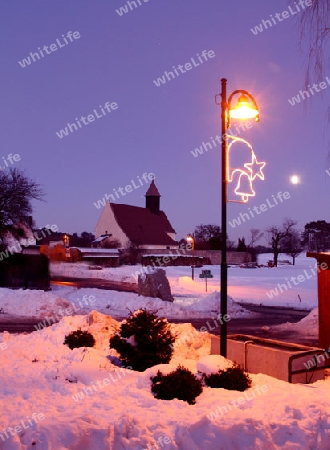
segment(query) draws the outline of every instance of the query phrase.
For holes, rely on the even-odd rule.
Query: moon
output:
[[[300,181],[298,176],[296,175],[292,175],[290,178],[291,183],[294,184],[298,184],[299,182]]]

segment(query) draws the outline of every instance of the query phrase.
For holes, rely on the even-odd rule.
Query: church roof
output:
[[[122,204],[110,203],[110,205],[118,224],[132,243],[139,245],[174,245],[178,244],[166,233],[175,233],[175,231],[171,225],[165,213],[161,211],[157,214],[153,214],[149,209],[145,208]]]
[[[161,197],[161,196],[154,182],[154,180],[153,179],[150,185],[148,190],[147,191],[145,196],[156,196]]]

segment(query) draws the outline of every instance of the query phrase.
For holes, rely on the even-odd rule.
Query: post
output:
[[[228,159],[227,148],[227,101],[226,86],[227,80],[223,77],[221,80],[221,118],[222,144],[221,148],[222,154],[221,184],[222,188],[221,193],[221,235],[222,239],[221,248],[221,265],[220,288],[221,292],[220,301],[220,311],[223,318],[227,313],[227,249],[226,245],[227,231],[227,191],[228,187],[227,172]],[[225,357],[227,356],[227,321],[222,321],[220,328],[220,354]]]
[[[193,232],[192,248],[192,254],[193,258],[192,263],[192,280],[194,280],[194,262],[195,246],[195,241],[194,234]]]

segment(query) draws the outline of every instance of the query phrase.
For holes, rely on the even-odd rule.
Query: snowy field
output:
[[[316,261],[312,258],[308,258],[302,253],[296,260],[296,265],[280,265],[276,268],[270,268],[266,267],[253,269],[231,266],[228,270],[228,293],[235,301],[274,306],[291,307],[299,309],[311,310],[317,306],[317,282]],[[219,291],[220,279],[220,266],[206,266],[195,270],[195,280],[191,280],[191,267],[166,267],[165,270],[170,282],[172,293],[177,301],[183,296],[187,305],[189,298],[193,300],[197,297],[202,298],[206,296],[205,287],[205,280],[199,278],[199,274],[206,269],[211,270],[214,278],[208,280],[208,293]],[[85,277],[136,283],[138,272],[142,270],[141,266],[124,266],[99,270],[88,270],[87,264],[71,264],[61,263],[52,265],[51,270],[54,275],[60,275],[76,277]],[[263,254],[258,256],[258,263],[266,265],[268,260],[272,259],[272,254]],[[292,260],[285,255],[280,255],[279,260]]]
[[[40,330],[26,335],[0,334],[0,450],[162,450],[326,450],[330,449],[330,378],[310,385],[292,385],[262,374],[252,375],[252,387],[243,393],[205,387],[194,406],[179,400],[165,401],[155,399],[150,390],[150,377],[156,374],[159,367],[165,374],[182,364],[195,373],[216,371],[227,366],[228,361],[219,356],[210,355],[210,333],[195,331],[190,324],[171,324],[173,331],[179,334],[171,364],[151,368],[142,373],[120,369],[111,363],[111,356],[116,356],[116,352],[109,348],[109,338],[119,327],[116,317],[126,316],[128,311],[146,307],[160,310],[160,314],[170,318],[216,317],[219,312],[219,268],[209,266],[216,278],[211,280],[209,293],[205,293],[204,281],[198,279],[199,268],[194,282],[190,279],[190,267],[166,268],[175,300],[173,304],[154,299],[139,297],[135,294],[93,289],[77,289],[70,287],[56,287],[50,292],[0,289],[0,319],[18,316],[40,318]],[[314,269],[314,261],[300,256],[295,267],[286,265],[273,269],[229,269],[229,314],[233,317],[246,317],[251,314],[234,301],[312,309],[317,305],[316,276],[307,277]],[[83,266],[60,264],[54,269],[58,273],[65,269],[65,275],[94,277],[129,281],[135,279],[131,267],[93,271]],[[66,334],[79,328],[90,331],[96,340],[95,348],[71,350],[62,344]],[[317,332],[317,308],[298,324],[283,324],[284,329],[300,332]],[[268,298],[267,293],[303,273],[307,271],[306,280],[285,290],[273,299]],[[61,321],[45,329],[42,324],[45,318]]]

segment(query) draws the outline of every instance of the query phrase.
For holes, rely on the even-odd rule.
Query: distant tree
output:
[[[271,247],[273,254],[273,262],[275,267],[277,267],[278,261],[278,256],[282,251],[282,246],[284,243],[285,238],[289,236],[292,230],[297,223],[298,222],[291,219],[286,218],[281,226],[271,226],[266,229],[267,234],[268,238],[268,242]]]
[[[242,238],[238,238],[238,242],[237,249],[238,252],[245,252],[247,251],[247,247],[245,243],[245,239],[243,236]]]
[[[126,246],[121,253],[120,258],[120,264],[131,265],[135,265],[138,263],[139,255],[139,245],[131,242],[129,242]]]
[[[220,226],[212,224],[200,225],[196,226],[194,233],[195,239],[195,248],[200,250],[205,249],[216,250],[220,250],[222,245],[221,229]],[[227,248],[233,246],[232,242],[228,241],[228,235],[227,237]]]
[[[264,234],[260,229],[252,228],[250,230],[250,241],[248,245],[249,248],[254,248],[255,243],[262,238],[263,234]]]
[[[314,221],[306,224],[304,228],[303,235],[303,244],[308,247],[310,251],[322,252],[327,251],[330,247],[330,223],[328,223],[324,220],[317,220],[319,221]]]
[[[18,228],[14,226],[18,223],[30,225],[30,215],[32,212],[31,200],[43,200],[44,195],[40,185],[27,177],[24,172],[16,168],[11,168],[8,170],[0,171],[0,246],[5,247],[4,237],[5,237],[9,230],[14,237],[24,237],[24,232],[23,228]]]
[[[236,246],[235,241],[229,240],[227,237],[227,250],[234,251],[236,250]]]
[[[196,240],[205,242],[209,242],[210,238],[218,236],[221,236],[221,230],[220,226],[212,224],[208,224],[206,225],[202,224],[197,226],[196,227],[194,232],[195,238]]]
[[[255,245],[258,240],[260,240],[264,233],[259,229],[253,228],[251,229],[250,230],[250,239],[247,249],[251,254],[252,258],[252,262],[256,262],[257,260],[257,255],[258,251],[256,247],[255,249]]]
[[[95,238],[95,236],[91,233],[85,231],[81,233],[81,236],[78,236],[78,232],[77,234],[76,232],[71,235],[69,235],[69,240],[70,246],[79,247],[90,247],[92,242]]]
[[[84,231],[84,232],[81,233],[82,246],[85,247],[90,247],[92,242],[95,240],[95,235],[89,232]]]
[[[113,239],[104,244],[103,248],[110,249],[117,249],[121,247],[121,242],[117,239]]]
[[[221,245],[222,241],[221,236],[214,236],[209,239],[209,245],[211,250],[221,250]]]
[[[303,250],[302,240],[301,237],[301,232],[295,229],[291,229],[290,233],[284,239],[282,245],[282,251],[286,254],[292,257],[292,264],[295,265],[295,259]]]

